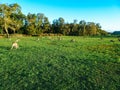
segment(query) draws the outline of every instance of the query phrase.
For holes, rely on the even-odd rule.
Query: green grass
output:
[[[0,90],[119,90],[120,88],[120,42],[115,38],[105,38],[102,40],[98,39],[100,38],[80,37],[74,37],[62,36],[62,40],[58,40],[57,36],[50,39],[46,36],[47,37],[39,37],[39,41],[37,41],[37,37],[20,37],[20,41],[18,43],[20,48],[11,50],[11,46],[12,42],[16,40],[18,38],[11,38],[11,40],[5,38],[1,38],[0,41]],[[75,42],[70,42],[71,39],[75,39]],[[111,39],[116,41],[114,43],[109,41],[111,40]]]

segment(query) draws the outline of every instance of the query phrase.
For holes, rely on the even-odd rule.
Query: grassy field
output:
[[[18,43],[20,48],[16,49],[10,49],[13,41],[14,41],[18,38],[14,37],[10,39],[4,38],[0,38],[0,90],[120,90],[120,42],[116,39],[118,38],[104,38],[101,40],[100,38],[86,37],[75,37],[61,36],[61,38],[56,36],[55,37],[51,37],[45,36],[47,37],[39,37],[39,41],[37,37],[19,37],[20,41]],[[116,42],[110,42],[110,40],[114,40]]]

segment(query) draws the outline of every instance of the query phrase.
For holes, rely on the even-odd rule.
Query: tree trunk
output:
[[[9,34],[7,28],[5,28],[6,33],[7,37],[8,38],[9,38]]]
[[[9,35],[8,30],[5,22],[5,29],[7,37],[8,39],[9,37]]]
[[[87,35],[86,34],[85,24],[83,27],[83,36]]]

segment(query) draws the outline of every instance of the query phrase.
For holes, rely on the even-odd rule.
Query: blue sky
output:
[[[6,3],[8,4],[17,3],[21,6],[23,14],[34,13],[43,13],[48,17],[51,24],[54,19],[58,19],[59,17],[63,17],[65,20],[65,22],[69,22],[69,23],[73,22],[74,19],[77,19],[79,23],[80,20],[85,20],[86,22],[90,22],[101,23],[99,24],[103,27],[101,28],[108,31],[120,30],[120,0],[0,0],[0,3]]]

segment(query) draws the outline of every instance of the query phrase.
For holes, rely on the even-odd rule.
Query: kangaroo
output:
[[[20,40],[18,38],[16,41],[12,43],[12,45],[11,49],[15,48],[16,50],[19,46],[17,42]]]

